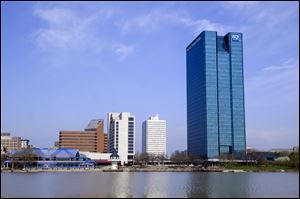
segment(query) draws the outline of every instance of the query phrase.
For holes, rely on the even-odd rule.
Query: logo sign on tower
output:
[[[239,41],[240,36],[235,34],[233,34],[232,37],[232,41]]]

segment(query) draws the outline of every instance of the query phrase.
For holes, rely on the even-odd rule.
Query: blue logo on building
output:
[[[238,35],[232,35],[232,41],[239,41],[240,36]]]

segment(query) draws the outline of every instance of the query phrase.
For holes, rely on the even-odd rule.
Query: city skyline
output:
[[[186,150],[186,103],[185,48],[189,42],[204,30],[216,31],[221,34],[232,31],[244,33],[244,58],[246,131],[247,145],[260,149],[283,148],[299,145],[299,37],[299,27],[298,2],[179,2],[129,2],[75,2],[71,3],[63,2],[40,3],[28,2],[1,2],[1,9],[1,50],[1,131],[29,139],[32,144],[39,147],[50,147],[58,138],[58,132],[62,129],[79,130],[92,118],[106,118],[107,112],[132,112],[136,117],[136,152],[142,152],[142,122],[150,115],[158,113],[168,122],[167,145],[169,154],[176,150]]]

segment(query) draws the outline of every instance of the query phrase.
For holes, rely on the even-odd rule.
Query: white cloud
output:
[[[134,18],[126,19],[116,22],[116,25],[120,28],[122,33],[125,34],[136,31],[145,32],[152,32],[158,30],[167,26],[179,26],[184,27],[191,28],[193,32],[197,35],[204,30],[212,31],[216,31],[221,34],[224,34],[229,31],[235,30],[239,30],[242,28],[237,28],[213,22],[207,19],[194,19],[185,12],[183,10],[179,11],[166,10],[158,9],[154,9],[148,13],[140,16],[135,16]]]
[[[244,8],[248,6],[251,6],[256,5],[260,2],[256,1],[227,1],[223,3],[227,4],[231,6],[234,6],[240,8]]]
[[[39,7],[34,10],[33,14],[38,17],[46,23],[46,27],[40,28],[31,35],[36,42],[38,47],[48,52],[50,51],[55,52],[61,56],[61,53],[69,53],[71,51],[79,51],[85,54],[93,54],[96,52],[102,52],[104,51],[114,53],[118,58],[123,59],[127,57],[132,53],[134,48],[133,45],[125,45],[118,41],[113,41],[107,36],[103,36],[104,27],[109,27],[108,20],[114,17],[115,13],[113,9],[99,9],[90,13],[85,12],[81,13],[77,11],[66,8],[43,8]]]
[[[116,22],[116,25],[121,29],[122,33],[126,34],[131,32],[138,31],[147,32],[151,32],[157,30],[157,28],[161,27],[162,24],[166,22],[166,20],[172,16],[172,14],[163,13],[160,9],[155,9],[145,14],[137,16],[132,17],[134,18],[129,18],[121,20]]]
[[[288,60],[286,60],[283,64],[279,65],[270,66],[263,68],[263,71],[272,71],[281,70],[281,71],[283,70],[296,69],[298,64],[298,62],[292,59]]]
[[[125,58],[131,54],[131,52],[132,54],[134,50],[134,46],[130,45],[126,45],[123,44],[119,45],[115,48],[115,51],[118,56],[121,60]]]
[[[182,17],[183,18],[178,18],[178,22],[179,22],[188,27],[189,27],[193,28],[195,33],[198,34],[204,30],[209,31],[216,31],[220,34],[226,34],[226,31],[232,30],[232,28],[224,25],[212,22],[206,19],[202,19],[194,20],[190,18],[186,18]]]
[[[299,138],[299,61],[296,59],[289,59],[279,64],[268,66],[263,68],[256,74],[245,81],[245,95],[247,139],[247,144],[260,148],[264,147],[266,148],[291,147],[291,144],[296,145]]]
[[[124,19],[120,18],[113,9],[101,9],[83,16],[78,11],[65,8],[51,8],[39,7],[35,9],[33,13],[45,22],[46,22],[47,26],[39,29],[32,35],[40,48],[48,50],[50,49],[66,51],[76,49],[80,49],[84,50],[88,49],[92,49],[100,51],[104,49],[115,53],[120,59],[124,59],[134,52],[134,45],[126,45],[119,41],[110,41],[105,38],[101,38],[101,34],[95,34],[92,30],[98,28],[98,32],[101,28],[101,23],[108,21],[105,27],[112,25],[117,25],[120,29],[122,34],[126,34],[138,31],[145,33],[150,33],[154,31],[160,30],[166,26],[177,26],[189,28],[197,35],[204,30],[216,31],[220,34],[224,34],[229,31],[238,30],[235,28],[218,23],[213,22],[207,19],[194,19],[184,10],[178,11],[157,8],[148,12],[148,13]],[[119,15],[123,13],[120,11]]]
[[[49,22],[51,26],[60,26],[73,21],[75,17],[73,12],[71,10],[67,9],[60,8],[48,9],[36,8],[38,9],[34,10],[34,14],[45,20]]]
[[[284,23],[288,20],[290,20],[292,16],[297,16],[298,10],[299,8],[296,6],[296,2],[280,2],[282,3],[274,2],[268,2],[248,1],[230,1],[228,2],[224,2],[223,5],[227,10],[234,10],[234,14],[241,18],[246,19],[244,20],[250,21],[261,24],[261,23],[270,28],[274,28],[275,26],[279,26]],[[288,6],[286,5],[295,3],[294,7]]]
[[[260,71],[253,77],[249,79],[246,83],[246,88],[247,92],[258,91],[273,91],[278,92],[279,89],[293,88],[298,85],[299,81],[299,61],[294,59],[290,59],[285,61],[281,64],[276,66],[272,65],[272,66],[265,67]]]
[[[247,139],[247,143],[248,147],[249,145],[257,149],[264,150],[269,150],[273,148],[290,148],[294,146],[298,146],[299,144],[299,134],[292,129],[288,128],[280,128],[276,129],[268,128],[260,128],[258,129],[247,129],[246,134]]]
[[[73,11],[65,8],[60,8],[46,9],[39,8],[34,11],[34,14],[47,23],[47,28],[41,28],[36,31],[33,35],[37,43],[41,48],[46,49],[53,48],[57,49],[68,50],[79,46],[86,45],[87,39],[91,35],[87,29],[91,20],[91,18],[80,19]]]

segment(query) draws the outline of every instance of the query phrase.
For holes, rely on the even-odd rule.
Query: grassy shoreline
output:
[[[299,170],[300,169],[287,166],[275,165],[223,165],[219,167],[223,169],[238,169],[243,170],[247,172],[282,172],[282,171],[287,172],[299,172]]]

